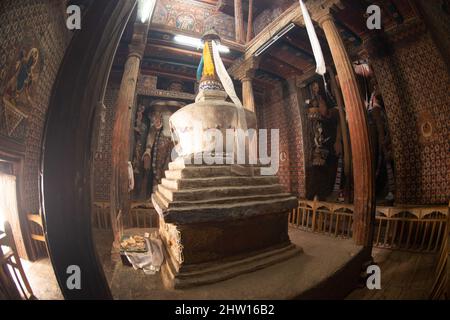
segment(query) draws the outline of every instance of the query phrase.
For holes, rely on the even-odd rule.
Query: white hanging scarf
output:
[[[226,69],[220,56],[219,49],[219,45],[216,41],[212,41],[212,46],[214,63],[216,70],[216,72],[226,92],[230,98],[236,106],[238,110],[238,128],[243,129],[245,132],[247,129],[247,125],[246,121],[245,112],[242,104],[236,93],[233,82],[228,73]]]
[[[319,40],[315,31],[315,29],[312,21],[308,11],[305,5],[302,0],[300,0],[300,4],[305,24],[307,31],[311,44],[316,62],[316,73],[317,73],[323,76],[326,72],[326,66]]]

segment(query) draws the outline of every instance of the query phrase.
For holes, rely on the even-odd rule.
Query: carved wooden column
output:
[[[252,58],[242,61],[240,61],[229,68],[229,72],[234,78],[239,80],[242,84],[242,88],[243,104],[244,108],[250,111],[255,112],[255,102],[253,88],[253,80],[255,73],[258,68],[260,59],[252,57]]]
[[[254,75],[254,73],[252,72],[248,72],[246,76],[241,79],[242,83],[243,97],[243,104],[246,109],[255,112],[255,104],[253,88],[252,79]]]
[[[244,24],[243,17],[242,4],[242,0],[234,0],[235,20],[235,29],[236,41],[239,43],[244,43],[245,38],[244,37]]]
[[[246,41],[247,43],[251,41],[253,33],[253,0],[249,0],[248,20],[247,33],[246,37]]]
[[[149,23],[144,24],[136,22],[134,26],[134,32],[132,41],[129,47],[129,52],[125,67],[115,107],[115,115],[112,140],[112,161],[111,194],[111,223],[114,236],[114,245],[118,246],[119,227],[118,224],[118,216],[126,217],[130,210],[130,195],[129,186],[128,163],[130,160],[130,132],[132,125],[132,113],[134,102],[137,82],[139,74],[140,65],[146,46]]]
[[[332,91],[336,99],[337,104],[339,112],[340,124],[341,132],[342,136],[344,159],[344,173],[346,178],[345,188],[344,186],[345,195],[345,199],[346,203],[349,199],[350,191],[350,183],[352,174],[351,165],[351,153],[350,140],[348,134],[348,130],[346,118],[345,107],[341,91],[337,83],[334,71],[332,68],[328,68],[328,72],[330,76],[331,86]]]
[[[342,39],[331,15],[328,9],[320,12],[313,17],[322,27],[329,45],[336,68],[347,112],[351,142],[351,147],[353,159],[354,177],[354,210],[353,237],[357,245],[371,245],[372,231],[372,225],[374,217],[375,208],[374,197],[374,175],[372,167],[372,156],[371,154],[366,111],[364,102],[359,90],[352,64],[350,60]]]

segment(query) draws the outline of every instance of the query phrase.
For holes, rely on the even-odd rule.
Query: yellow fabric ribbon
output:
[[[206,42],[204,46],[203,55],[204,62],[204,66],[203,75],[206,76],[214,76],[215,72],[214,62],[212,56],[208,42]]]

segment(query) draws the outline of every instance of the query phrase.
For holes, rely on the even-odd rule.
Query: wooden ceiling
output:
[[[259,69],[255,76],[255,93],[263,94],[266,88],[271,86],[280,81],[296,75],[300,75],[315,68],[315,62],[308,36],[304,28],[297,26],[263,53]],[[174,43],[174,31],[151,29],[148,35],[148,42],[142,65],[142,73],[189,83],[196,83],[196,70],[201,57],[201,51]],[[367,6],[374,3],[380,5],[383,11],[383,23],[384,27],[402,23],[416,13],[408,0],[381,0],[377,1],[367,0],[356,1],[352,0],[342,0],[346,8],[341,11],[337,10],[333,13],[338,27],[344,40],[348,46],[361,47],[361,38],[366,31],[366,18],[365,13]],[[119,48],[113,68],[119,75],[123,67],[127,54],[127,48],[132,36],[132,24],[130,23],[125,32]],[[242,53],[232,49],[231,53],[222,55],[224,62],[227,67],[231,65],[235,59],[240,57]],[[319,27],[318,32],[326,60],[331,63],[331,55],[325,38]],[[215,5],[230,5],[230,1],[220,0],[204,0],[199,2]],[[256,0],[255,4],[261,10],[272,1]]]

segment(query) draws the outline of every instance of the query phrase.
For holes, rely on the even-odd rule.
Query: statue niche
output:
[[[134,139],[133,161],[132,161],[135,179],[135,188],[133,196],[134,200],[144,200],[148,199],[157,184],[161,182],[165,170],[167,170],[171,157],[171,153],[173,146],[169,124],[169,117],[184,104],[178,101],[162,100],[156,100],[145,106],[145,103],[139,105],[135,116]]]

